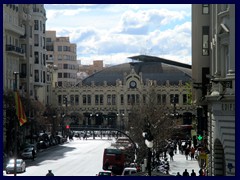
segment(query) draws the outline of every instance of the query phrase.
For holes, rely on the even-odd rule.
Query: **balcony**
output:
[[[11,52],[17,55],[21,55],[24,56],[25,54],[24,50],[22,48],[11,45],[6,45],[6,51]]]
[[[25,33],[25,29],[23,27],[16,25],[8,23],[4,23],[4,28],[7,30],[11,31],[20,35],[24,35]]]

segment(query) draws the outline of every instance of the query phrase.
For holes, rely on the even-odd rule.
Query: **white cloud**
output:
[[[106,5],[75,5],[77,6],[66,5],[67,9],[64,9],[65,6],[61,5],[61,9],[57,11],[57,5],[50,9],[51,5],[47,10],[48,23],[47,30],[57,30],[57,36],[69,36],[71,42],[77,44],[77,57],[82,60],[82,64],[95,59],[103,59],[105,64],[114,63],[122,63],[128,61],[127,57],[142,54],[152,55],[190,64],[191,62],[191,21],[190,23],[191,12],[190,5],[147,5],[143,6],[138,4],[134,5]]]

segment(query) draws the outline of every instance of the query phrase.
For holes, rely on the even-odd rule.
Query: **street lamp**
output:
[[[151,134],[150,127],[150,123],[149,121],[145,119],[145,125],[144,130],[142,134],[144,138],[146,146],[147,146],[148,150],[148,158],[147,163],[148,175],[151,176],[151,163],[152,153],[151,148],[153,148],[153,135]]]
[[[14,176],[18,175],[17,174],[17,167],[16,162],[17,164],[16,160],[17,162],[17,128],[18,130],[17,116],[15,120],[14,118],[14,129],[15,127],[14,135],[14,158],[15,156],[14,161]],[[17,74],[18,76],[19,72],[14,72],[15,79],[14,86],[14,91],[17,92]]]

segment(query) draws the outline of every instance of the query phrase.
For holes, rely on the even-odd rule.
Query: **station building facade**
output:
[[[132,110],[132,106],[134,105],[147,103],[150,91],[154,91],[156,102],[159,105],[166,105],[169,109],[169,113],[173,113],[173,100],[175,97],[175,104],[176,110],[180,115],[184,112],[193,112],[193,108],[191,104],[189,104],[189,90],[186,85],[186,83],[191,83],[191,68],[187,68],[169,64],[162,63],[160,58],[160,62],[138,62],[126,63],[106,68],[84,79],[75,86],[73,87],[55,87],[53,91],[53,98],[52,102],[55,102],[54,106],[57,107],[60,112],[70,116],[72,114],[77,114],[81,117],[79,121],[79,125],[97,125],[115,127],[128,126],[129,116]]]

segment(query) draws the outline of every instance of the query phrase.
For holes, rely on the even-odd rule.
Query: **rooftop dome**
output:
[[[97,86],[103,85],[105,80],[107,83],[107,85],[116,85],[116,80],[121,80],[122,82],[124,78],[124,74],[129,74],[132,70],[133,69],[138,75],[142,72],[142,78],[144,83],[145,83],[147,79],[152,80],[156,80],[157,84],[161,85],[165,84],[168,79],[170,84],[178,84],[180,80],[184,83],[191,80],[191,76],[192,70],[188,68],[173,65],[169,65],[161,62],[130,62],[132,63],[127,63],[121,64],[106,68],[86,78],[82,81],[82,85],[91,85],[91,82],[94,81],[94,84]]]

